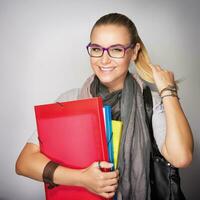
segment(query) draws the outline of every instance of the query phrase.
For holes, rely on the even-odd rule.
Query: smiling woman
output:
[[[48,180],[52,186],[61,185],[67,185],[80,186],[104,198],[112,198],[116,192],[118,200],[139,200],[143,199],[150,200],[173,199],[172,195],[161,197],[151,191],[153,191],[152,180],[150,181],[151,168],[150,161],[151,141],[149,133],[150,129],[146,119],[143,95],[143,91],[150,88],[150,93],[153,99],[153,106],[152,127],[155,140],[159,153],[163,156],[162,159],[167,161],[168,165],[179,168],[188,166],[192,162],[193,146],[193,142],[192,133],[179,101],[173,73],[163,69],[159,66],[151,64],[147,52],[134,24],[129,18],[124,15],[117,13],[110,13],[100,18],[95,24],[92,29],[90,37],[90,43],[86,46],[90,57],[90,63],[93,70],[94,74],[90,76],[79,90],[71,90],[60,97],[58,101],[64,101],[101,96],[105,104],[112,106],[112,119],[123,121],[123,126],[122,137],[120,145],[119,160],[119,169],[109,172],[104,172],[100,170],[98,166],[105,168],[111,168],[112,164],[105,162],[91,164],[88,168],[80,170],[71,169],[54,163],[48,158],[40,152],[39,142],[36,133],[31,137],[20,154],[16,164],[16,173],[41,181]],[[137,73],[133,75],[129,71],[130,62],[135,62]],[[182,195],[175,199],[185,199]],[[48,174],[45,180],[43,174]]]

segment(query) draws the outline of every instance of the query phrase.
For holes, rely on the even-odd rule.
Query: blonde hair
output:
[[[151,61],[149,57],[148,53],[141,39],[139,38],[140,42],[139,40],[140,45],[140,49],[138,53],[137,58],[135,61],[136,66],[136,70],[139,75],[142,79],[152,83],[154,83],[154,81],[151,66],[150,68]]]
[[[99,19],[97,21],[94,25],[92,29],[91,34],[96,26],[102,25],[106,25],[110,24],[119,25],[126,27],[130,34],[131,42],[133,44],[139,43],[140,45],[140,49],[138,53],[137,59],[135,61],[136,66],[136,70],[139,75],[142,79],[152,83],[154,82],[152,71],[150,65],[151,62],[147,51],[143,43],[138,34],[135,24],[126,16],[122,14],[116,13],[111,13],[103,16]]]

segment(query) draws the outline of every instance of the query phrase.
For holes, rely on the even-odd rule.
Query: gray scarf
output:
[[[150,165],[149,167],[150,157],[150,142],[148,130],[145,120],[145,114],[142,91],[140,87],[136,81],[130,73],[128,73],[124,83],[124,87],[122,91],[118,91],[113,94],[109,94],[106,98],[105,91],[102,86],[98,84],[94,84],[96,77],[87,81],[86,82],[81,91],[81,97],[92,96],[91,92],[96,94],[93,96],[103,96],[103,100],[109,99],[113,96],[121,96],[118,98],[119,102],[114,104],[113,108],[115,107],[120,108],[120,117],[123,123],[123,129],[119,155],[119,160],[118,167],[119,165],[120,176],[119,185],[117,193],[117,200],[150,200],[150,190],[149,173]],[[120,106],[116,105],[120,102]]]

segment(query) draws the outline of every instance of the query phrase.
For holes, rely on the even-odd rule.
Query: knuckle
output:
[[[100,180],[103,180],[104,178],[103,172],[102,174],[101,172],[98,176],[99,181]]]
[[[111,191],[115,191],[116,190],[116,186],[111,186]]]
[[[104,187],[104,183],[102,181],[99,183],[99,187]]]
[[[116,176],[117,177],[118,177],[119,173],[118,171],[115,172]]]
[[[97,194],[100,194],[102,192],[101,189],[97,188],[96,191]]]
[[[106,193],[105,196],[106,198],[110,198],[110,194],[108,193]]]
[[[98,186],[96,189],[95,187],[95,192],[98,193],[100,193]]]
[[[102,191],[101,192],[101,187],[97,186],[99,187],[96,187],[96,191],[97,193],[101,193]]]
[[[108,195],[107,199],[108,198],[110,198],[114,196],[114,193],[107,193]]]
[[[102,181],[98,181],[97,184],[97,188],[101,188],[103,186]]]
[[[112,184],[117,184],[118,180],[117,182],[117,179],[113,179]]]
[[[104,175],[102,174],[101,173],[99,177],[101,181],[102,180],[104,179]]]
[[[117,178],[118,176],[118,174],[116,170],[114,173],[114,178]]]
[[[105,198],[109,198],[107,196],[107,194],[106,194],[101,195]]]

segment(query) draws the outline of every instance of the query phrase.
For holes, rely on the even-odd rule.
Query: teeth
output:
[[[115,68],[111,67],[101,67],[99,68],[103,71],[111,71]]]

